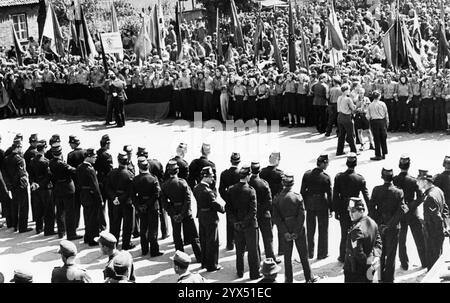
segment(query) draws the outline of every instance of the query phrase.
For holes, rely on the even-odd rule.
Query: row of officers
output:
[[[161,256],[157,240],[159,220],[164,226],[163,237],[168,237],[168,224],[165,220],[165,211],[170,216],[175,248],[183,252],[185,243],[191,245],[197,261],[208,271],[221,270],[219,263],[218,213],[226,213],[227,237],[227,250],[236,249],[236,269],[238,277],[242,277],[244,270],[244,255],[247,250],[251,280],[259,278],[260,257],[259,236],[262,236],[266,258],[272,258],[277,264],[282,261],[275,256],[273,245],[273,223],[278,227],[278,256],[284,255],[286,283],[293,281],[291,256],[294,243],[297,248],[307,282],[314,282],[317,278],[312,275],[308,259],[313,258],[315,249],[315,230],[318,225],[318,259],[328,258],[328,223],[333,211],[341,226],[341,239],[339,261],[343,262],[347,281],[367,281],[367,277],[359,275],[379,260],[382,282],[393,282],[397,245],[402,268],[407,269],[409,265],[405,244],[408,227],[411,228],[423,268],[430,269],[441,254],[444,237],[447,233],[448,205],[450,198],[450,157],[444,158],[445,171],[434,177],[422,170],[417,180],[409,174],[410,158],[405,155],[399,161],[400,174],[394,176],[392,169],[382,169],[383,185],[375,187],[370,198],[363,176],[355,172],[358,157],[352,153],[347,158],[347,170],[337,175],[332,189],[330,177],[325,173],[329,163],[327,154],[317,158],[317,167],[304,173],[299,194],[294,191],[294,177],[279,170],[280,153],[274,151],[269,158],[270,165],[262,169],[257,161],[240,167],[239,153],[231,154],[231,167],[221,173],[219,186],[216,190],[216,167],[209,157],[211,146],[207,144],[202,145],[200,158],[193,160],[190,165],[183,159],[187,151],[187,144],[181,143],[177,148],[177,155],[168,162],[164,171],[159,161],[149,158],[145,148],[138,148],[138,175],[134,175],[134,166],[131,160],[131,146],[126,146],[118,156],[118,168],[112,168],[112,157],[107,153],[110,143],[108,135],[102,137],[100,150],[81,149],[78,138],[71,136],[69,141],[73,149],[64,162],[59,139],[53,135],[50,149],[46,150],[46,142],[31,135],[29,148],[22,155],[22,137],[17,135],[12,146],[1,157],[2,172],[0,197],[7,226],[21,232],[28,232],[28,186],[31,191],[31,205],[37,233],[54,234],[55,215],[60,239],[66,232],[68,241],[81,238],[76,232],[79,220],[80,203],[83,207],[85,227],[84,242],[92,246],[99,244],[93,239],[106,229],[105,204],[107,205],[111,233],[118,240],[122,230],[122,248],[126,250],[135,247],[130,241],[134,226],[139,226],[142,255]],[[192,195],[197,202],[198,231],[193,217],[191,207]],[[78,155],[80,163],[74,165],[74,155]],[[219,194],[226,204],[218,200]]]

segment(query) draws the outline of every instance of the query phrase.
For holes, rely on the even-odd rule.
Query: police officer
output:
[[[225,202],[227,204],[231,202],[228,195],[228,191],[231,186],[239,182],[240,179],[238,166],[240,162],[240,154],[233,152],[230,159],[231,164],[230,168],[223,171],[220,176],[219,193],[222,198]],[[229,214],[227,212],[226,217],[226,225],[227,243],[226,250],[234,250],[234,229],[233,225],[230,220]]]
[[[426,174],[418,178],[418,184],[420,189],[423,193],[424,225],[424,235],[426,247],[427,261],[427,269],[430,270],[441,255],[444,238],[448,233],[448,227],[449,209],[445,201],[445,197],[443,191],[433,184],[433,176]]]
[[[61,240],[58,251],[64,264],[62,267],[55,267],[52,272],[51,283],[91,283],[92,281],[91,277],[87,274],[86,270],[81,268],[75,263],[75,259],[77,254],[77,249],[74,243],[67,240]]]
[[[14,142],[18,142],[22,143],[23,141],[23,135],[19,133],[17,134],[16,134],[13,140],[13,144],[9,147],[8,147],[4,153],[4,157],[6,158],[8,156],[12,153],[13,149],[15,149],[15,145]],[[22,150],[20,153],[23,156]]]
[[[343,263],[345,258],[346,242],[348,231],[352,224],[352,222],[348,212],[348,202],[351,197],[359,197],[361,193],[367,206],[369,199],[369,195],[365,180],[363,176],[355,172],[355,169],[357,165],[357,155],[354,153],[350,153],[347,158],[346,164],[348,169],[344,172],[337,174],[334,181],[333,196],[333,209],[335,212],[336,219],[340,221],[341,232],[341,236],[338,260]]]
[[[36,224],[36,233],[39,234],[44,230],[44,236],[55,235],[54,227],[55,221],[55,205],[53,204],[52,193],[53,185],[51,181],[51,174],[49,166],[49,160],[44,157],[45,149],[47,145],[45,140],[40,140],[37,144],[36,154],[32,160],[30,161],[29,172],[30,181],[31,197],[35,204],[36,218],[35,216]]]
[[[136,246],[130,242],[132,230],[133,214],[133,209],[130,194],[133,177],[127,168],[128,159],[126,153],[120,152],[118,156],[118,160],[119,166],[111,171],[107,176],[105,180],[105,189],[107,197],[113,202],[113,220],[111,224],[111,233],[119,240],[120,232],[123,218],[123,226],[122,249],[127,250],[132,249]]]
[[[280,193],[283,188],[282,181],[283,171],[278,168],[280,161],[281,157],[280,152],[272,152],[269,158],[269,165],[261,170],[260,174],[260,178],[268,182],[270,189],[272,197],[272,202],[276,195]],[[278,229],[278,256],[283,255],[284,251],[283,245],[284,241],[282,241],[283,235],[279,231],[279,226]]]
[[[31,160],[35,157],[37,153],[36,148],[38,138],[37,134],[32,134],[29,139],[30,146],[28,148],[25,152],[23,156],[25,161],[25,166],[28,174],[30,174],[30,164]],[[32,196],[31,198],[31,205],[32,217],[32,221],[36,221],[36,209],[35,204],[36,204]]]
[[[426,257],[423,230],[423,206],[419,208],[419,207],[422,202],[422,195],[420,191],[415,178],[411,176],[408,172],[410,165],[410,159],[408,155],[402,155],[399,162],[400,174],[394,177],[393,184],[404,191],[404,199],[409,211],[400,219],[399,250],[399,256],[402,269],[408,270],[409,264],[406,247],[406,242],[408,227],[409,226],[415,242],[420,260],[423,268],[426,268]]]
[[[22,155],[22,141],[18,138],[15,139],[10,153],[5,159],[5,179],[8,190],[11,191],[12,197],[10,210],[11,214],[11,223],[14,228],[14,231],[19,231],[19,233],[31,232],[32,228],[28,228],[28,213],[29,209],[28,192],[28,185],[29,183],[28,174],[25,168],[25,161]]]
[[[218,265],[219,247],[218,226],[219,218],[216,212],[225,213],[225,209],[217,200],[217,194],[212,188],[212,184],[214,184],[215,176],[213,168],[210,166],[206,166],[200,171],[201,181],[194,188],[193,193],[197,203],[197,215],[199,222],[199,233],[202,256],[201,260],[202,268],[206,268],[210,272],[222,269],[222,266]]]
[[[114,278],[116,274],[114,270],[114,259],[121,253],[116,247],[117,243],[117,239],[110,233],[106,231],[102,231],[99,235],[99,237],[96,237],[95,240],[99,245],[102,254],[108,256],[108,261],[103,271],[103,275],[105,280],[109,278]],[[128,269],[129,274],[128,278],[131,282],[136,280],[134,273],[134,265],[131,261],[131,265]]]
[[[104,180],[109,173],[113,168],[113,163],[112,156],[108,152],[111,143],[109,135],[103,135],[100,142],[101,148],[97,152],[97,158],[94,167],[97,172],[98,182],[102,193],[103,199],[107,205],[108,209],[108,215],[110,227],[111,229],[111,224],[113,221],[113,216],[112,212],[113,206],[112,202],[108,198],[105,191]],[[99,214],[99,219],[101,230],[105,230],[106,226],[105,205],[103,205],[101,210]]]
[[[201,182],[202,177],[201,172],[203,168],[209,166],[213,171],[214,179],[212,185],[211,183],[211,188],[215,190],[216,174],[216,167],[214,163],[208,159],[211,152],[211,148],[210,144],[203,143],[201,149],[201,157],[192,161],[189,166],[189,172],[188,183],[191,188],[192,189]]]
[[[272,197],[269,185],[266,181],[260,178],[259,174],[261,170],[259,162],[251,162],[251,171],[252,175],[249,181],[249,185],[254,188],[256,193],[257,199],[257,220],[259,228],[263,241],[266,259],[270,258],[279,264],[282,261],[275,257],[273,247],[272,217]]]
[[[51,146],[52,147],[61,143],[60,135],[58,134],[54,134],[49,140],[49,145],[50,147],[45,154],[45,156],[48,160],[52,160],[53,158],[53,154],[51,150]]]
[[[189,170],[189,165],[184,158],[187,152],[187,144],[185,143],[181,143],[177,146],[176,153],[177,155],[171,159],[169,160],[174,160],[176,161],[179,168],[178,177],[184,179],[184,180],[188,180]],[[170,177],[166,167],[166,171],[165,175],[164,180],[166,180]]]
[[[306,215],[306,227],[308,243],[308,255],[311,260],[314,256],[314,249],[315,245],[314,240],[316,225],[316,221],[318,225],[318,252],[317,257],[319,260],[328,257],[328,218],[332,211],[331,179],[325,172],[329,164],[328,155],[320,155],[317,161],[317,167],[306,172],[303,177],[300,192],[305,201]]]
[[[181,234],[181,230],[183,229],[185,239],[184,243],[190,243],[196,258],[197,262],[201,262],[202,258],[199,236],[197,230],[192,214],[191,207],[191,192],[186,180],[178,177],[179,173],[178,163],[174,160],[170,160],[165,171],[170,175],[169,179],[164,182],[162,186],[162,192],[161,199],[171,218],[173,234],[173,240],[175,244],[175,249],[182,252],[184,251],[183,240]]]
[[[108,277],[105,281],[105,283],[134,283],[134,281],[129,280],[129,270],[131,266],[133,259],[130,253],[126,251],[122,251],[118,253],[118,254],[114,259],[112,263],[115,276],[113,277]]]
[[[10,283],[33,283],[33,275],[28,268],[20,267],[22,268],[17,268],[14,270],[14,274],[13,279],[10,280]],[[4,279],[3,275],[2,278],[0,278],[2,281],[1,283],[3,283]]]
[[[191,257],[182,251],[177,250],[174,256],[170,258],[173,260],[174,269],[175,273],[179,276],[177,283],[205,283],[205,279],[199,274],[190,272],[188,268],[191,262]]]
[[[69,144],[72,150],[72,151],[68,153],[67,158],[67,164],[76,169],[84,160],[85,150],[79,147],[80,141],[78,137],[70,134],[69,139]],[[78,189],[78,180],[75,175],[73,179],[76,188],[75,193],[75,206],[74,210],[75,214],[75,222],[77,228],[79,226],[80,212],[81,203],[80,200],[80,193]]]
[[[93,239],[98,236],[100,228],[100,223],[98,220],[104,201],[102,197],[99,184],[95,170],[93,166],[97,159],[97,155],[93,148],[88,148],[84,155],[84,161],[76,168],[76,179],[79,180],[78,185],[78,190],[80,194],[80,202],[83,207],[83,211],[85,226],[84,242],[90,246],[94,246],[99,245]]]
[[[292,251],[294,243],[296,247],[302,264],[305,280],[311,283],[315,282],[318,279],[312,276],[308,256],[307,239],[306,239],[304,223],[305,223],[305,210],[302,196],[293,191],[294,181],[294,176],[290,174],[284,174],[283,179],[283,189],[275,198],[273,202],[273,220],[278,227],[281,234],[285,249],[284,253],[285,273],[285,283],[293,283],[292,258]]]
[[[367,206],[361,198],[351,197],[348,204],[348,211],[353,224],[349,231],[346,241],[346,248],[344,266],[344,281],[347,283],[368,283],[372,282],[373,272],[378,268],[380,259],[382,252],[382,243],[378,227],[374,220],[367,215]]]
[[[150,173],[148,160],[144,157],[139,157],[138,160],[139,175],[135,177],[132,183],[132,193],[131,197],[134,205],[139,217],[140,227],[140,238],[142,255],[147,255],[149,251],[149,240],[150,242],[150,253],[151,257],[161,256],[163,253],[159,252],[158,235],[158,216],[159,206],[158,199],[161,190],[157,178]]]
[[[381,174],[384,184],[379,186],[374,187],[370,201],[368,206],[369,210],[369,216],[375,220],[379,228],[382,241],[382,253],[380,262],[381,268],[381,281],[385,283],[394,283],[395,264],[400,226],[400,219],[408,210],[404,200],[404,195],[402,190],[393,185],[393,170],[383,168]]]
[[[434,185],[440,188],[444,193],[446,203],[450,208],[450,156],[445,156],[443,163],[445,170],[441,173],[435,176],[434,181]]]
[[[132,161],[132,155],[133,149],[131,145],[126,145],[123,147],[123,151],[127,154],[127,168],[134,177],[136,174],[135,166]]]
[[[236,264],[237,274],[239,278],[243,278],[244,266],[244,255],[247,248],[248,253],[248,261],[250,273],[250,279],[252,280],[260,278],[259,268],[260,260],[258,252],[259,238],[258,224],[256,216],[257,210],[256,191],[248,184],[251,174],[251,167],[245,164],[239,171],[240,182],[231,187],[228,192],[229,201],[225,207],[229,218],[234,227],[235,232],[234,236],[236,245]]]

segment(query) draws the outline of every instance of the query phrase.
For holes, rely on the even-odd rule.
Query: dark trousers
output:
[[[113,110],[112,102],[111,97],[112,96],[107,96],[106,99],[107,109],[105,121],[109,123],[112,122]]]
[[[433,129],[433,121],[434,107],[433,100],[431,99],[422,99],[420,106],[419,117],[419,123],[420,131],[432,131]]]
[[[383,119],[376,119],[374,120],[370,120],[370,125],[374,141],[375,147],[375,156],[378,157],[382,157],[380,156],[385,155],[388,153],[387,144],[387,132],[386,121]]]
[[[244,96],[235,96],[236,98],[235,106],[234,111],[234,117],[235,121],[242,119],[244,120],[246,118],[245,109],[245,101],[243,100]]]
[[[8,228],[12,227],[11,209],[12,201],[9,197],[2,197],[1,202],[2,217],[5,218],[6,222]]]
[[[333,104],[329,104],[327,108],[327,113],[328,119],[326,131],[327,134],[331,134],[334,125],[337,125],[337,104],[331,103]]]
[[[299,256],[301,261],[304,273],[304,276],[307,281],[311,279],[311,270],[310,265],[308,259],[308,253],[307,242],[305,232],[304,227],[301,232],[298,236],[294,241],[286,241],[283,236],[284,245],[285,249],[284,255],[285,271],[285,283],[293,283],[292,256],[293,246],[295,242],[295,245]]]
[[[340,113],[338,113],[338,129],[339,133],[338,138],[337,153],[339,154],[343,153],[345,141],[349,144],[351,152],[357,153],[355,142],[355,138],[354,125],[351,115],[347,115]]]
[[[220,106],[220,99],[221,91],[219,90],[214,90],[213,95],[213,111],[214,115],[209,119],[213,119],[222,120]]]
[[[408,229],[408,225],[411,229],[412,236],[416,245],[419,257],[421,261],[422,267],[427,267],[426,257],[426,253],[424,235],[422,222],[415,216],[411,214],[407,214],[400,220],[401,226],[399,236],[399,258],[402,265],[408,266],[409,261],[407,253],[406,242],[407,235]]]
[[[268,98],[264,98],[256,101],[257,114],[257,118],[260,120],[263,120],[268,118],[269,104],[269,100]]]
[[[203,119],[206,120],[214,119],[216,115],[216,110],[213,98],[213,93],[208,92],[204,92],[203,97],[203,104],[202,102],[203,110]]]
[[[281,96],[270,96],[269,99],[269,110],[268,121],[275,120],[279,121],[281,117],[281,108],[282,104],[281,100]]]
[[[389,131],[390,130],[396,131],[397,130],[399,126],[398,116],[398,107],[397,102],[393,99],[387,99],[384,101],[387,107],[390,121]]]
[[[206,222],[208,223],[203,222],[199,219],[199,231],[201,251],[202,251],[201,260],[202,268],[210,269],[214,269],[218,266],[219,246],[218,223]]]
[[[372,283],[372,281],[367,279],[366,272],[348,272],[344,271],[344,282],[347,283]]]
[[[199,90],[195,90],[194,92],[195,100],[195,111],[201,112],[203,108],[203,97],[204,91]]]
[[[10,211],[11,209],[11,223],[13,227],[21,232],[26,231],[28,224],[28,219],[29,205],[27,189],[22,189],[18,188],[16,189],[12,189],[11,194],[12,192],[12,201]]]
[[[442,254],[442,249],[444,238],[444,234],[443,236],[442,231],[439,227],[437,228],[425,224],[424,233],[425,243],[426,247],[427,263],[427,269],[430,270]]]
[[[119,240],[121,227],[123,219],[122,240],[122,249],[126,249],[130,246],[130,242],[131,238],[132,228],[133,208],[131,204],[120,204],[118,205],[113,205],[113,220],[111,226],[111,232],[116,238],[118,242]]]
[[[399,229],[395,228],[396,229],[387,229],[383,232],[381,236],[382,242],[382,254],[380,260],[381,278],[382,282],[386,283],[390,283],[394,282],[395,264],[398,243],[399,237]]]
[[[149,242],[150,244],[150,254],[154,255],[159,252],[159,245],[157,240],[158,238],[158,211],[153,210],[151,211],[147,210],[143,212],[139,212],[140,230],[140,239],[142,254],[145,255],[149,252]]]
[[[284,235],[283,234],[279,232],[279,229],[277,225],[278,234],[277,232],[278,238],[278,256],[280,256],[284,255],[285,247]]]
[[[182,237],[181,232],[183,228],[185,238],[184,240],[191,244],[192,249],[196,258],[197,262],[201,262],[202,258],[202,255],[200,246],[200,242],[196,226],[193,217],[189,216],[184,218],[182,222],[176,222],[172,219],[173,238],[175,246],[175,250],[184,251],[184,246]]]
[[[100,224],[98,220],[99,216],[99,213],[101,213],[101,205],[91,205],[87,206],[83,206],[83,210],[85,221],[85,227],[84,242],[87,243],[91,243],[93,242],[95,237],[98,237],[101,228]]]
[[[125,119],[124,102],[123,100],[113,99],[112,102],[113,109],[115,114],[115,119],[117,126],[122,127],[120,126],[125,126]]]
[[[446,129],[446,117],[445,104],[443,99],[441,98],[437,98],[434,102],[434,106],[433,111],[434,109],[433,129],[436,130],[442,130]]]
[[[350,215],[341,215],[340,220],[339,218],[340,223],[341,233],[341,237],[339,249],[339,257],[342,261],[343,260],[345,259],[346,245],[347,237],[349,230],[352,225],[352,222],[349,216]]]
[[[308,253],[310,258],[312,258],[314,254],[314,250],[315,246],[314,240],[316,228],[316,221],[318,225],[318,258],[323,258],[328,256],[328,210],[326,209],[324,210],[307,210],[306,215],[307,241],[308,239]]]
[[[233,250],[235,242],[234,233],[234,226],[232,222],[230,221],[228,213],[226,215],[226,225],[227,249]]]
[[[74,198],[74,207],[75,221],[75,225],[77,229],[79,227],[81,210],[80,191],[79,193],[78,189],[75,193]]]
[[[54,234],[55,214],[55,206],[52,198],[50,189],[39,189],[31,193],[31,197],[35,204],[35,211],[36,219],[35,217],[36,225],[36,230],[40,230],[44,229],[44,235]]]
[[[56,212],[56,220],[58,231],[58,233],[60,236],[67,232],[67,238],[75,237],[76,233],[75,221],[74,210],[74,194],[71,194],[63,196],[55,196]]]
[[[273,248],[273,240],[272,223],[271,218],[267,218],[263,217],[262,218],[258,218],[259,231],[261,232],[261,236],[262,236],[265,254],[265,258],[271,258],[275,259],[275,256]],[[258,247],[259,249],[259,244]]]
[[[243,274],[244,270],[244,256],[246,249],[248,252],[248,260],[250,275],[250,279],[254,279],[259,278],[259,271],[260,261],[258,253],[259,237],[259,233],[258,228],[249,227],[238,231],[235,230],[236,256],[236,269],[238,274]]]
[[[161,226],[160,226],[162,237],[165,238],[169,235],[169,218],[166,210],[164,209],[163,204],[161,199],[159,200],[158,200],[160,211],[159,217]]]
[[[320,133],[324,133],[326,132],[327,124],[327,106],[325,105],[316,105],[314,106],[314,110],[316,125],[317,131]]]

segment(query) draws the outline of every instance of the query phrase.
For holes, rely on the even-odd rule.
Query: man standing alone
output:
[[[374,138],[375,146],[375,157],[372,157],[371,160],[376,161],[380,160],[385,159],[385,155],[388,154],[387,143],[387,129],[389,125],[389,116],[387,107],[384,102],[380,101],[381,95],[379,91],[374,91],[373,96],[374,100],[369,106],[366,116],[370,123],[371,130]]]

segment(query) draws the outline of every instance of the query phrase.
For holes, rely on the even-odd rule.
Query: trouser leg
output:
[[[311,270],[309,262],[307,253],[308,253],[307,241],[306,240],[304,227],[296,240],[295,239],[295,244],[301,261],[304,273],[305,280],[308,281],[311,279]]]
[[[315,242],[314,240],[316,227],[316,212],[312,210],[308,210],[306,213],[306,222],[307,234],[308,252],[308,256],[311,258],[315,257],[314,256]]]
[[[423,224],[422,223],[417,217],[411,217],[409,224],[410,226],[412,235],[415,242],[422,267],[426,267],[427,262],[426,261],[426,248],[424,240]]]
[[[328,227],[329,223],[328,219],[328,210],[321,210],[323,211],[319,211],[317,215],[318,221],[318,258],[324,258],[328,256]]]
[[[285,273],[285,282],[288,283],[292,283],[293,281],[293,276],[292,261],[292,257],[293,241],[288,241],[284,240],[284,236],[283,238],[285,249],[284,253]]]
[[[139,222],[140,226],[139,227],[140,233],[140,237],[141,249],[142,255],[146,255],[149,251],[149,239],[148,241],[149,233],[149,219],[148,210],[141,212],[139,212]]]
[[[181,232],[182,224],[178,222],[175,222],[171,217],[172,226],[173,242],[174,240],[175,249],[180,251],[184,251],[183,239],[182,238]]]
[[[350,228],[351,224],[350,220],[348,218],[344,217],[342,218],[341,216],[340,222],[341,232],[341,236],[339,253],[339,258],[343,261],[345,257],[346,246],[346,242],[349,228]]]
[[[74,209],[74,195],[73,194],[67,196],[63,198],[64,207],[65,211],[65,221],[67,236],[69,238],[74,237],[76,234],[75,218]]]
[[[164,208],[161,200],[158,200],[160,212],[159,218],[161,223],[161,226],[160,226],[162,237],[164,238],[168,237],[169,233],[168,227],[169,225],[169,220],[167,212]]]
[[[29,201],[27,189],[20,189],[19,192],[19,199],[18,222],[18,226],[19,232],[23,232],[27,230],[28,224],[29,203]]]
[[[38,190],[31,192],[31,197],[32,205],[34,205],[34,210],[35,208],[34,215],[34,220],[36,223],[36,231],[38,232],[42,231],[43,227],[44,211],[44,201],[42,201],[40,194]]]
[[[385,283],[392,283],[394,280],[395,266],[395,262],[398,243],[398,234],[399,232],[397,228],[393,230],[388,230],[384,233],[386,234],[383,243],[383,247],[385,258],[384,270],[382,270],[382,281]]]
[[[128,248],[130,246],[132,230],[133,222],[133,212],[134,210],[131,204],[125,204],[127,205],[122,205],[123,211],[123,222],[122,243],[122,247],[126,247]]]
[[[185,238],[188,237],[193,251],[197,261],[199,263],[202,258],[202,253],[201,249],[199,245],[199,237],[196,226],[194,220],[191,215],[190,217],[185,217],[182,222],[184,233]]]
[[[256,279],[260,277],[259,270],[260,264],[260,260],[258,252],[259,232],[257,228],[248,228],[244,230],[245,237],[245,241],[248,252],[248,260],[250,275],[250,279]]]
[[[246,246],[246,240],[245,236],[244,231],[235,231],[235,237],[234,235],[235,240],[236,250],[236,270],[238,274],[238,275],[243,274],[244,270],[244,257]]]
[[[259,229],[261,232],[262,237],[264,246],[265,253],[265,257],[267,258],[271,258],[275,259],[275,256],[273,248],[273,236],[271,218],[258,218],[258,221]]]
[[[158,219],[158,215],[159,215],[157,211],[150,211],[149,214],[149,234],[150,250],[150,254],[153,255],[159,253],[158,234],[158,226],[159,224]]]
[[[408,222],[405,216],[401,219],[400,223],[401,225],[399,235],[399,258],[401,263],[403,267],[408,267],[409,261],[407,254],[406,242],[408,227]]]
[[[50,235],[54,233],[55,217],[55,210],[54,199],[53,201],[51,190],[46,190],[41,192],[41,197],[44,210],[44,235]]]
[[[117,240],[117,245],[119,242],[121,225],[122,223],[123,214],[121,205],[114,205],[113,203],[112,211],[113,215],[112,222],[110,225],[110,233],[114,235],[114,236]]]
[[[229,218],[229,216],[230,215],[226,214],[226,223],[227,241],[227,249],[232,250],[234,247],[234,227]]]
[[[58,232],[59,237],[63,237],[66,231],[65,216],[64,202],[62,197],[56,196],[55,195],[56,213],[56,220]]]

